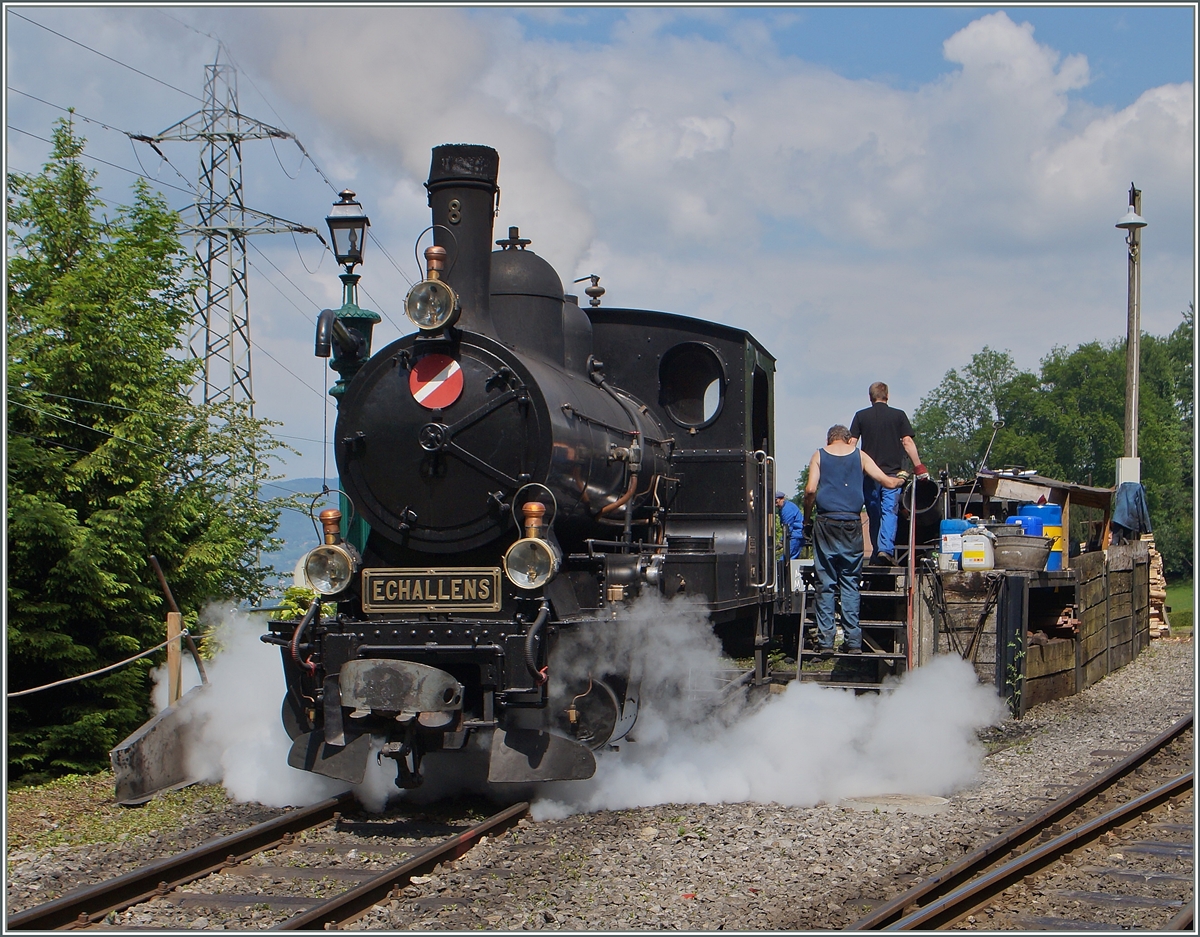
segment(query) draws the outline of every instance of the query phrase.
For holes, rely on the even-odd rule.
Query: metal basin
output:
[[[995,568],[1000,569],[1029,570],[1044,570],[1055,539],[1050,537],[1022,536],[1003,536],[996,539],[994,546]]]

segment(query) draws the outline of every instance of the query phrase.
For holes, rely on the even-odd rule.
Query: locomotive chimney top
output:
[[[461,304],[461,312],[457,324],[460,329],[497,337],[490,313],[490,275],[493,225],[497,204],[499,154],[492,147],[470,144],[447,144],[433,148],[427,188],[433,223],[433,238],[436,245],[446,251],[443,277],[457,295]]]

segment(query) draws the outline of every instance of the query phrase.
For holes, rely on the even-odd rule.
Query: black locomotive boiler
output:
[[[281,645],[287,689],[282,719],[293,740],[290,765],[358,783],[371,756],[395,759],[399,787],[417,786],[427,752],[457,752],[485,758],[490,782],[583,779],[594,774],[596,750],[626,736],[638,716],[638,667],[564,660],[568,634],[614,627],[634,599],[647,592],[694,596],[708,607],[714,628],[730,655],[755,657],[758,680],[765,680],[777,576],[773,523],[773,357],[745,330],[662,312],[580,305],[515,227],[492,249],[499,157],[494,149],[476,144],[435,147],[428,184],[434,245],[426,250],[427,274],[405,300],[417,330],[370,355],[369,332],[327,310],[318,321],[317,352],[350,379],[339,404],[334,442],[345,511],[322,512],[326,541],[308,554],[303,568],[323,601],[336,603],[336,615],[323,617],[316,601],[301,620],[274,622],[264,640]]]

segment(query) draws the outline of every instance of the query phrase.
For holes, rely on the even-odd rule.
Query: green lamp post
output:
[[[362,263],[364,247],[370,223],[353,191],[347,189],[340,192],[340,201],[334,204],[326,220],[331,236],[336,261],[346,269],[340,276],[343,284],[343,304],[335,313],[336,320],[348,330],[361,338],[363,343],[360,351],[349,356],[337,354],[341,347],[340,343],[334,343],[334,354],[330,366],[340,377],[329,392],[339,403],[353,377],[369,357],[373,327],[382,320],[379,313],[358,306],[357,287],[360,276],[353,272],[355,265]]]
[[[332,330],[335,335],[349,333],[349,341],[330,341],[332,356],[330,367],[338,373],[338,379],[328,393],[339,403],[354,376],[370,356],[373,327],[382,320],[379,313],[358,306],[357,286],[360,276],[353,272],[355,265],[362,263],[367,233],[370,223],[353,191],[346,189],[339,194],[340,200],[334,204],[326,220],[330,233],[335,260],[345,268],[340,277],[343,284],[343,301],[341,307],[333,312]],[[354,511],[345,494],[339,494],[339,505],[342,515],[342,537],[362,552],[369,529],[361,516]]]

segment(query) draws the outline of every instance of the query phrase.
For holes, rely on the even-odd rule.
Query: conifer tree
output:
[[[85,143],[67,118],[55,125],[51,158],[38,175],[9,174],[7,179],[8,235],[7,326],[7,660],[10,692],[79,675],[118,661],[165,640],[165,604],[147,557],[157,554],[191,629],[208,601],[261,596],[269,569],[259,565],[260,551],[271,549],[279,506],[258,497],[280,445],[268,433],[269,422],[251,418],[245,405],[196,406],[188,398],[198,363],[186,357],[183,345],[195,283],[176,232],[180,219],[143,180],[134,187],[131,203],[106,216],[93,176],[82,164]],[[10,776],[32,781],[61,773],[94,771],[108,765],[108,750],[148,717],[150,658],[107,674],[8,701],[8,761]]]

